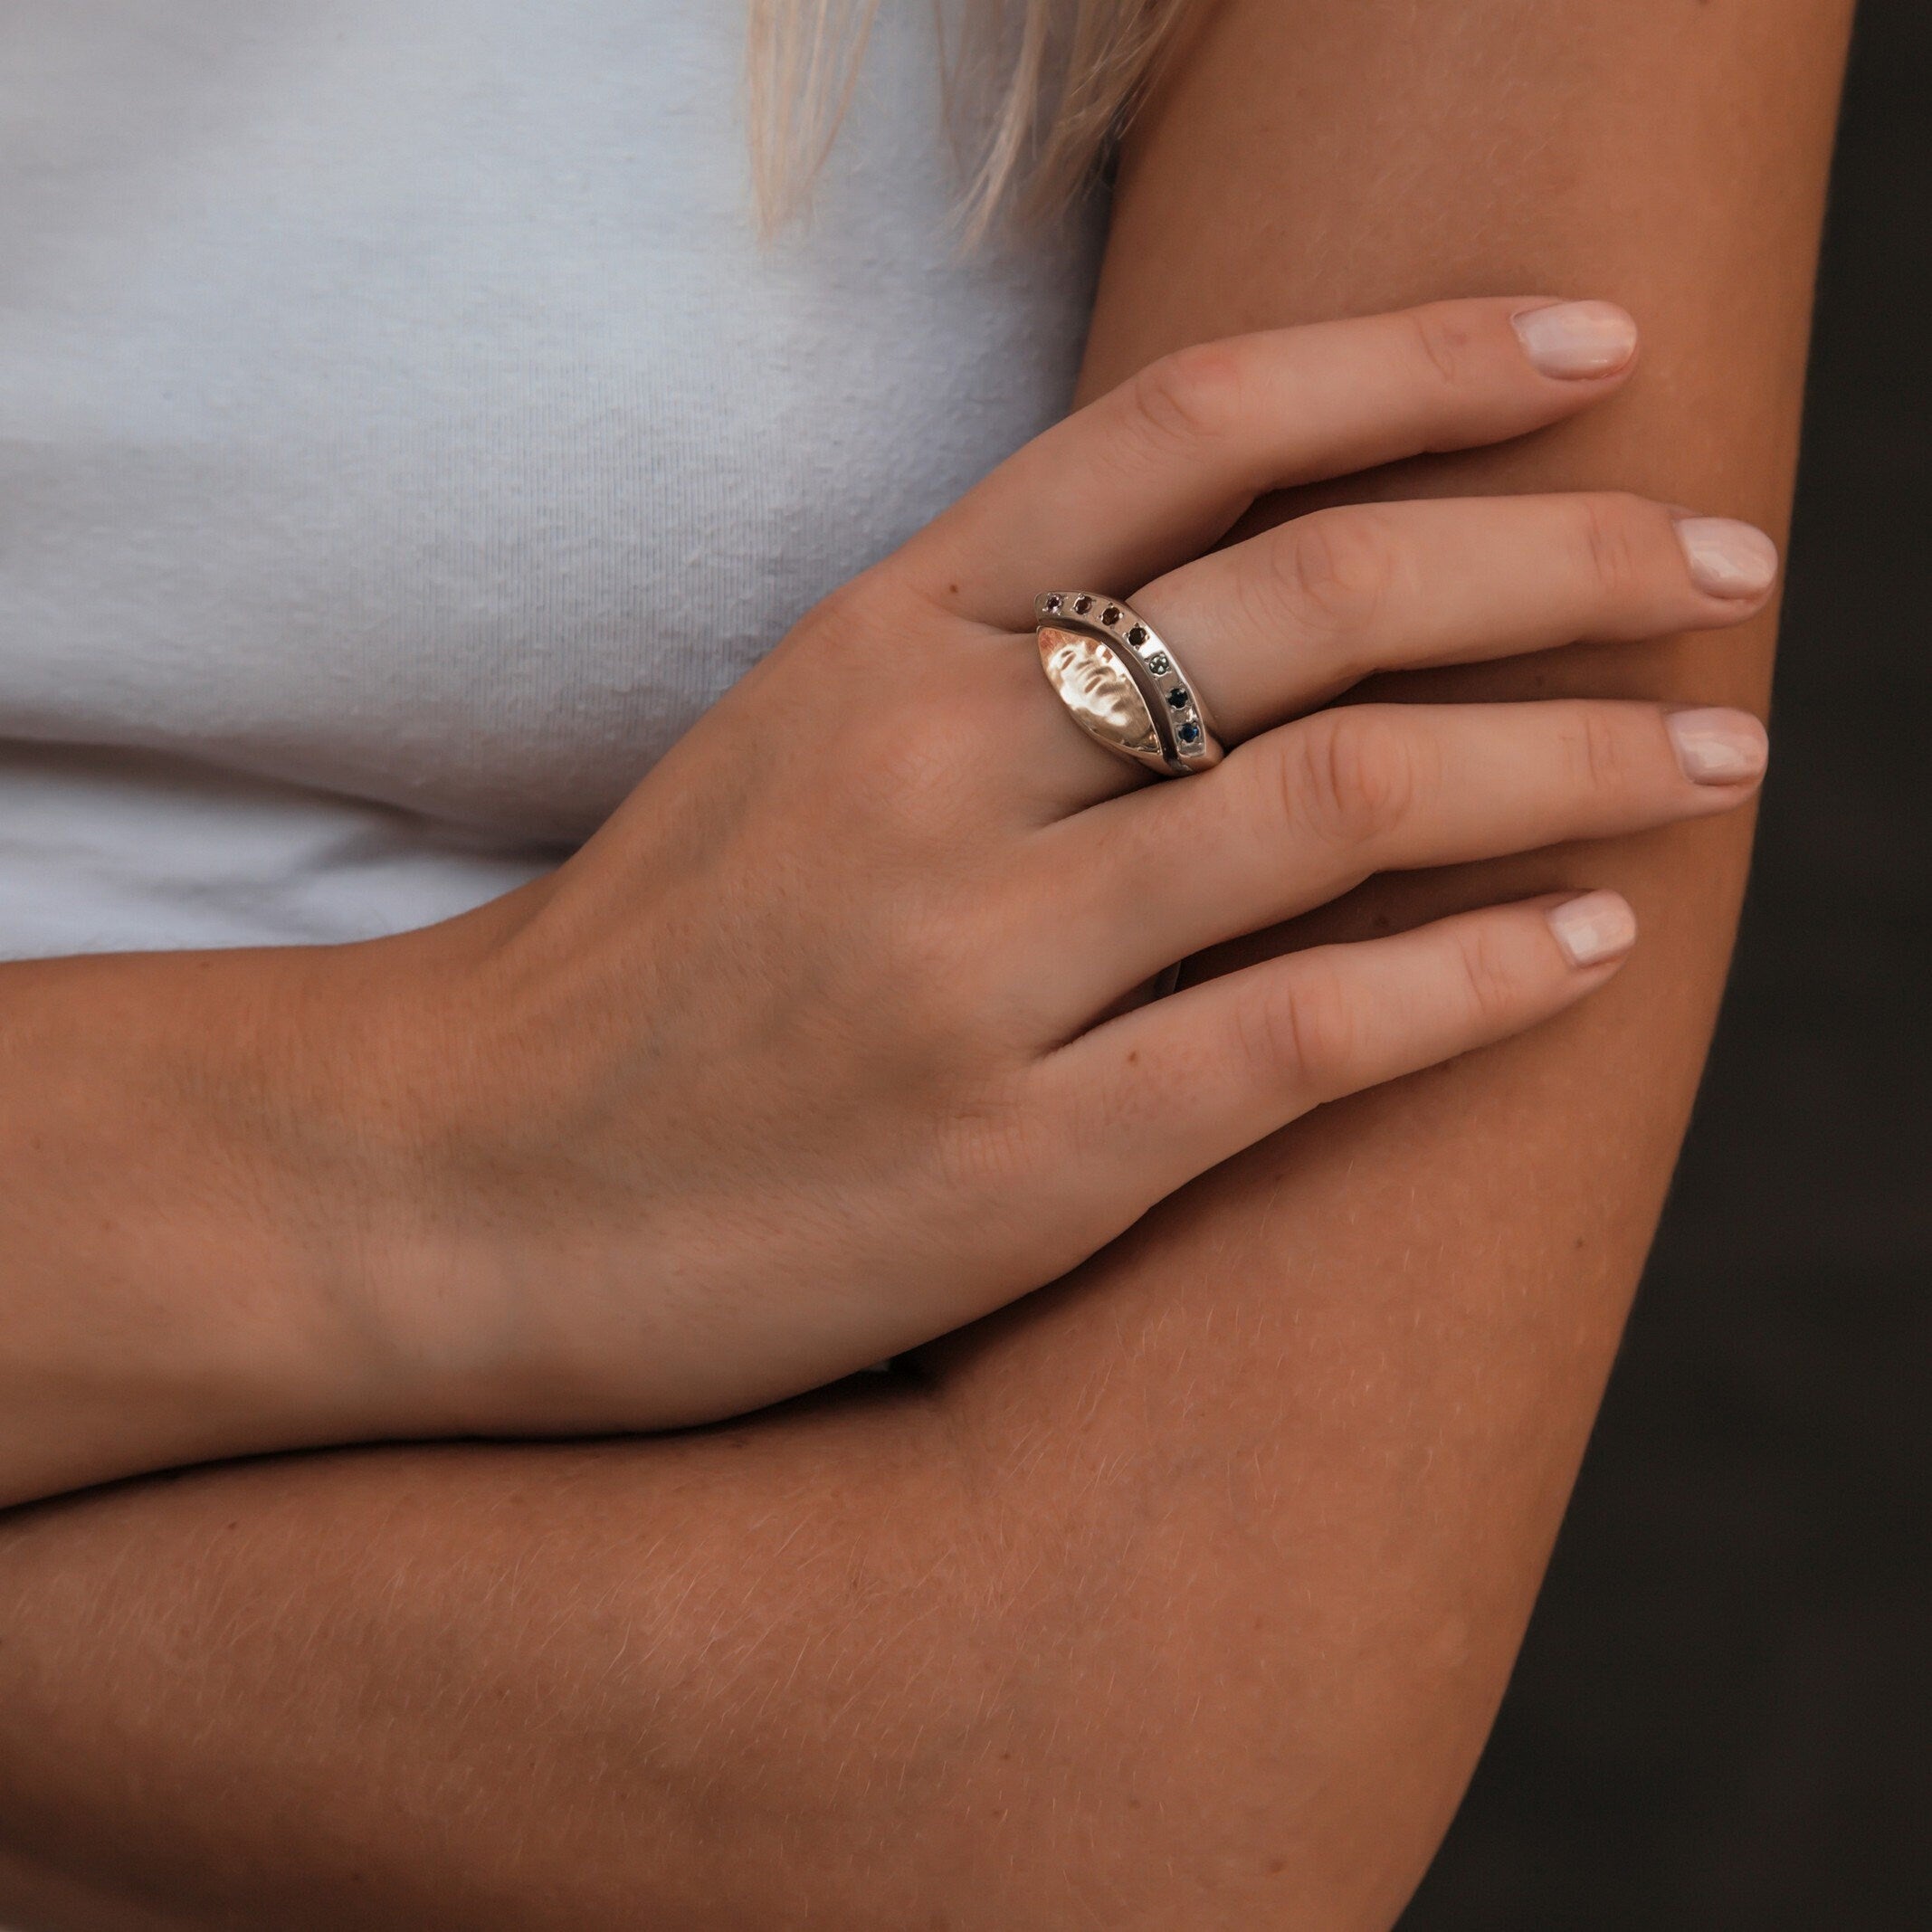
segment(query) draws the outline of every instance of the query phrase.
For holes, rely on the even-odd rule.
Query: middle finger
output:
[[[1443,500],[1331,508],[1289,522],[1161,576],[1131,599],[1194,679],[1230,745],[1312,708],[1375,671],[1512,656],[1581,641],[1620,642],[1738,623],[1764,606],[1777,572],[1776,547],[1754,527],[1728,519],[1690,517],[1631,494],[1577,494]]]

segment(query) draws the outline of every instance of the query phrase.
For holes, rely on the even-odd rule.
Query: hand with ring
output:
[[[1381,939],[1298,951],[1147,999],[1173,962],[1330,901],[1377,871],[1448,865],[1728,812],[1755,792],[1765,734],[1747,714],[1623,701],[1331,705],[1369,673],[1737,624],[1771,595],[1776,554],[1756,529],[1620,494],[1443,500],[1328,509],[1216,548],[1252,500],[1275,489],[1531,432],[1614,395],[1632,359],[1627,319],[1604,305],[1485,299],[1217,342],[1161,361],[1033,441],[899,550],[815,609],[653,769],[607,825],[553,877],[445,927],[377,943],[396,993],[364,1083],[385,1153],[359,1209],[370,1316],[395,1426],[506,1432],[649,1428],[725,1416],[821,1384],[960,1326],[1060,1276],[1203,1171],[1323,1103],[1531,1027],[1602,986],[1634,938],[1631,909],[1609,892],[1496,906]]]

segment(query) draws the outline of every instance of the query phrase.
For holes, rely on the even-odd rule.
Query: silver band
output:
[[[1204,702],[1169,646],[1123,601],[1087,592],[1050,592],[1035,598],[1036,637],[1048,681],[1080,728],[1109,750],[1166,776],[1181,776],[1210,769],[1225,756]]]

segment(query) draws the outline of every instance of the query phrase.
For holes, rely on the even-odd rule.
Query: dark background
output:
[[[1932,3],[1864,0],[1834,180],[1778,680],[1774,763],[1740,953],[1698,1114],[1629,1336],[1516,1679],[1469,1800],[1400,1932],[1870,1932],[1932,1927],[1932,1558],[1926,1503],[1932,1478],[1932,1160],[1928,1160],[1932,702]]]

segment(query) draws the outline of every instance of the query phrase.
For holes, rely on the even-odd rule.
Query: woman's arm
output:
[[[1354,930],[1508,891],[1604,880],[1636,901],[1646,940],[1617,986],[1545,1033],[1322,1115],[1193,1187],[1074,1280],[936,1356],[931,1393],[891,1387],[682,1441],[587,1451],[382,1452],[210,1472],[21,1516],[0,1546],[0,1833],[24,1861],[185,1900],[182,1925],[601,1925],[902,1927],[943,1912],[956,1927],[1387,1925],[1444,1825],[1495,1706],[1600,1389],[1695,1085],[1746,863],[1741,828],[1721,822],[1604,850],[1367,888],[1335,916]],[[1790,480],[1813,250],[1848,6],[1836,0],[1722,3],[1250,1],[1217,9],[1134,146],[1092,351],[1096,385],[1179,340],[1438,293],[1534,286],[1623,300],[1645,327],[1646,365],[1603,421],[1409,474],[1401,490],[1629,486],[1782,528]],[[1701,701],[1763,699],[1769,623],[1752,634],[1443,675],[1437,689],[1474,697],[1582,686]]]
[[[1178,463],[1158,391],[1129,381],[1023,449],[909,545],[807,615],[555,875],[459,919],[360,947],[53,961],[0,968],[0,1147],[8,1271],[0,1293],[0,1504],[190,1461],[361,1439],[634,1432],[739,1415],[951,1332],[1088,1258],[1173,1190],[1319,1103],[1531,1026],[1608,981],[1635,934],[1615,894],[1488,907],[1410,932],[1268,960],[1156,1004],[1105,1015],[1170,961],[1329,900],[1373,874],[1651,829],[1746,804],[1764,766],[1764,728],[1746,714],[1603,701],[1318,709],[1323,697],[1372,671],[1747,621],[1765,605],[1777,573],[1768,538],[1623,493],[1341,508],[1199,557],[1268,483],[1538,428],[1617,394],[1634,363],[1635,327],[1620,309],[1499,298],[1245,337],[1215,348],[1256,392],[1236,438],[1205,437]],[[1069,574],[1115,581],[1123,547],[1179,565],[1138,595],[1210,685],[1232,754],[1187,785],[1137,786],[1056,709],[1031,642],[1003,626],[1033,605],[1032,573],[1005,536],[1047,521]],[[1368,633],[1330,638],[1327,605],[1299,613],[1309,649],[1285,654],[1260,604],[1292,553],[1350,538],[1402,557],[1409,582]],[[1413,795],[1378,814],[1338,811],[1331,774],[1370,757],[1416,775]],[[1616,344],[1586,372],[1537,346],[1581,323]],[[1468,346],[1464,378],[1446,385],[1422,339],[1451,332]],[[1309,1058],[1311,1017],[1341,1003],[1353,1024]],[[1612,535],[1634,567],[1606,583],[1595,550]],[[977,616],[946,607],[952,578],[975,585]],[[1147,871],[1145,855],[1193,846],[1196,863]],[[1748,567],[1710,575],[1727,538]],[[1160,1070],[1185,1063],[1185,1110]],[[1112,498],[1065,492],[1104,473]],[[1189,692],[1170,672],[1161,718]]]
[[[135,1470],[368,1434],[386,1421],[394,1364],[380,1347],[368,1257],[404,1232],[385,1158],[384,987],[376,961],[351,947],[100,957],[0,965],[0,1506]]]

